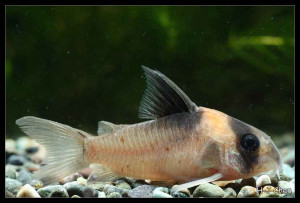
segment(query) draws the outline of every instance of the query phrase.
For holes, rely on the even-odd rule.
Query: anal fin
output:
[[[177,190],[174,192],[180,191],[184,189],[189,188],[202,184],[212,182],[217,180],[223,177],[224,176],[220,173],[217,173],[213,175],[206,178],[201,179],[189,182],[179,185],[178,186],[175,190]]]
[[[88,182],[111,182],[118,179],[122,177],[117,174],[110,169],[100,164],[91,164],[90,166],[92,170],[92,172],[88,179]]]

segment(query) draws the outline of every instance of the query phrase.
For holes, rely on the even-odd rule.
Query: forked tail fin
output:
[[[79,171],[89,166],[85,159],[84,154],[84,139],[90,135],[80,130],[52,121],[35,117],[29,116],[16,120],[16,124],[20,127],[22,131],[37,142],[42,145],[46,148],[46,158],[43,163],[47,164],[41,168],[41,170],[34,174],[34,178],[41,180],[46,185],[58,181],[67,176]]]

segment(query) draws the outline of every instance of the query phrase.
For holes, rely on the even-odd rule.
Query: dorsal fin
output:
[[[169,115],[184,112],[191,112],[195,111],[197,107],[181,89],[177,85],[164,75],[158,71],[150,70],[152,69],[142,66],[143,69],[147,78],[147,88],[143,96],[139,109],[139,118],[146,119],[157,119]]]
[[[121,125],[117,125],[110,122],[104,121],[99,121],[98,124],[98,129],[97,133],[98,135],[102,135],[104,134],[113,132],[113,131],[118,129],[122,126]]]

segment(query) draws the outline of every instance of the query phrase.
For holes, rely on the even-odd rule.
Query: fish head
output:
[[[228,116],[228,125],[231,130],[232,142],[227,146],[225,160],[227,166],[229,170],[226,170],[229,172],[228,176],[235,176],[241,178],[249,178],[257,175],[264,174],[273,173],[278,175],[281,170],[282,172],[282,160],[279,151],[269,135],[258,129],[250,125],[232,117]]]
[[[264,173],[275,173],[278,175],[282,168],[282,160],[279,152],[272,140],[266,133],[250,125],[232,117],[222,112],[212,109],[202,107],[198,110],[202,112],[202,119],[201,123],[203,134],[209,135],[209,136],[214,143],[215,149],[220,152],[218,157],[220,157],[218,160],[216,155],[211,161],[220,163],[219,164],[218,171],[223,174],[223,180],[229,180],[249,178]],[[209,153],[204,154],[212,154],[212,147],[209,147]]]

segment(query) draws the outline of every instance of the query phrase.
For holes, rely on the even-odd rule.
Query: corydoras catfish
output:
[[[47,184],[54,182],[90,166],[93,170],[90,176],[104,182],[113,181],[122,177],[150,180],[157,183],[175,183],[180,184],[179,189],[192,187],[202,183],[220,180],[231,180],[249,178],[259,174],[269,172],[278,173],[282,168],[282,162],[280,154],[270,137],[260,130],[252,126],[219,111],[195,105],[183,91],[173,82],[164,75],[158,71],[142,66],[147,79],[147,86],[139,108],[139,117],[148,121],[135,124],[115,124],[102,120],[98,124],[98,136],[93,136],[83,131],[52,121],[30,116],[21,118],[16,121],[23,132],[46,148],[45,166],[33,176]]]

